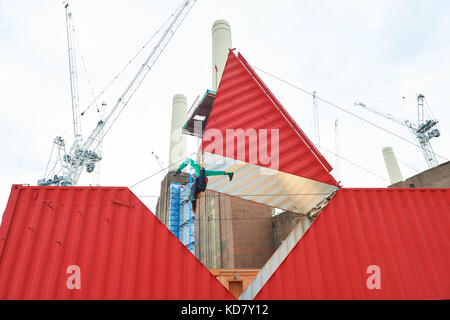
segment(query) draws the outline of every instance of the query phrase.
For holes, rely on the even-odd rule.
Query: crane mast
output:
[[[77,63],[75,49],[75,30],[72,18],[72,14],[70,11],[68,2],[65,5],[66,21],[67,41],[68,47],[69,69],[71,94],[71,98],[73,118],[73,122],[74,138],[77,143],[80,143],[81,137],[81,125],[79,117],[80,113],[79,103],[78,84]]]
[[[117,118],[121,113],[143,81],[167,45],[189,12],[195,4],[196,0],[185,0],[181,6],[177,9],[157,43],[137,72],[131,81],[127,86],[107,116],[98,122],[96,126],[83,143],[80,138],[79,140],[75,139],[69,153],[66,153],[64,141],[61,137],[57,137],[53,142],[59,147],[59,152],[63,154],[62,159],[62,167],[63,175],[54,177],[48,180],[42,179],[38,181],[38,185],[76,185],[81,174],[83,167],[86,167],[87,172],[94,172],[95,164],[102,159],[95,151],[97,147],[103,138],[109,131]],[[76,118],[74,113],[74,133],[76,134],[75,123]],[[67,18],[72,16],[66,13]],[[78,109],[76,116],[80,115]],[[97,139],[101,133],[101,139]]]
[[[440,131],[434,127],[439,121],[432,119],[425,119],[424,110],[424,95],[420,94],[417,97],[418,118],[417,125],[415,125],[408,120],[403,120],[368,106],[361,102],[356,102],[354,106],[359,106],[365,109],[397,123],[401,125],[406,126],[417,141],[422,150],[424,157],[429,168],[437,166],[438,162],[435,154],[430,143],[430,139],[440,136]]]
[[[437,120],[425,120],[424,103],[424,95],[419,94],[417,98],[418,110],[418,124],[417,128],[416,133],[417,138],[422,148],[425,157],[430,168],[438,165],[438,163],[435,154],[429,141],[432,138],[441,136],[438,129],[432,129],[438,122]]]

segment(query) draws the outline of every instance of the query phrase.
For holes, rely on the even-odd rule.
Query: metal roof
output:
[[[197,98],[197,99],[192,106],[189,111],[187,116],[187,120],[185,124],[182,129],[182,133],[195,136],[201,138],[205,129],[213,103],[215,98],[216,92],[209,90],[208,89],[201,99]],[[202,132],[200,133],[195,132],[195,121],[202,121]]]
[[[227,61],[205,130],[213,129],[219,130],[225,138],[228,129],[254,130],[259,133],[266,129],[270,133],[272,128],[279,131],[279,161],[278,170],[287,173],[338,187],[338,184],[329,172],[333,169],[279,102],[251,67],[245,60],[241,54],[235,55],[231,49]],[[261,142],[256,144],[250,143],[247,138],[244,146],[235,146],[233,159],[239,160],[259,166],[267,168],[271,167],[262,160],[259,146]],[[223,146],[218,146],[216,140],[210,141],[204,137],[202,143],[202,150],[222,156],[230,157],[226,152],[226,139],[223,139]],[[244,158],[240,159],[238,149],[248,150]],[[249,156],[254,152],[259,156],[256,161]]]
[[[206,127],[206,123],[208,122],[209,115],[214,102],[216,95],[216,91],[207,90],[206,91],[202,98],[198,97],[190,109],[187,116],[187,120],[183,127],[182,132],[186,134],[200,138],[202,137]],[[202,132],[195,132],[195,121],[200,121],[202,124]]]
[[[14,185],[0,226],[0,299],[234,299],[227,289],[189,252],[128,188],[110,187],[37,187]],[[73,266],[78,267],[81,289],[73,288],[76,273]]]
[[[284,259],[276,266],[272,263],[272,271],[264,285],[256,279],[239,298],[244,299],[444,299],[450,299],[450,245],[449,241],[450,223],[450,189],[433,189],[340,189],[321,213]],[[379,287],[373,285],[379,280]]]

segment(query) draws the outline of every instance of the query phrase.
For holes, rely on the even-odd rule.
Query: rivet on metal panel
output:
[[[57,242],[60,246],[62,243],[62,241],[58,240],[56,240],[56,244]]]
[[[110,223],[110,219],[108,218],[105,219],[106,222]]]
[[[27,229],[32,231],[36,231],[35,230],[33,227],[29,226],[28,225]]]

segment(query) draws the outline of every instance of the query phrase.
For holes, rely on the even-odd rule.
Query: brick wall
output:
[[[273,217],[272,222],[273,231],[275,247],[278,248],[281,244],[284,239],[288,236],[290,232],[294,229],[295,225],[302,221],[306,216],[301,216],[297,214],[289,212],[283,212]]]
[[[208,268],[220,269],[225,268],[261,268],[273,253],[275,249],[272,233],[272,209],[266,206],[212,191],[207,189],[202,198],[197,201],[196,218],[196,255],[203,264]]]
[[[272,228],[272,208],[267,206],[244,200],[237,198],[231,198],[232,210],[233,240],[234,252],[235,268],[261,268],[275,251],[275,246]]]
[[[389,186],[389,188],[405,188],[414,187],[418,188],[422,187],[433,188],[446,187],[450,187],[450,161],[442,164],[435,167],[422,172],[405,180]]]
[[[282,212],[272,218],[273,235],[274,235],[275,250],[279,247],[286,238],[295,227],[296,225],[301,224],[301,230],[304,234],[315,219],[315,217],[309,218],[303,215],[299,215],[291,212]]]

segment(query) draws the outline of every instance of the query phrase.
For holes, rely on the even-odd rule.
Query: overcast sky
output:
[[[357,100],[383,111],[417,123],[417,107],[416,94],[423,93],[434,115],[439,121],[440,137],[431,141],[435,152],[446,159],[450,159],[450,98],[450,0],[416,0],[279,0],[198,0],[196,4],[136,94],[104,140],[100,177],[100,184],[111,186],[129,186],[161,169],[150,153],[155,152],[166,166],[168,161],[171,108],[173,94],[184,93],[188,100],[188,107],[211,86],[211,26],[216,19],[227,19],[231,24],[233,45],[250,64],[274,74],[310,92],[316,90],[320,96],[409,140],[414,141],[407,128],[353,106]],[[5,207],[12,184],[24,183],[34,185],[43,176],[55,136],[61,135],[70,142],[73,136],[64,6],[60,0],[0,0],[0,211]],[[71,2],[77,37],[84,63],[79,62],[80,101],[82,110],[92,98],[88,78],[95,92],[103,88],[133,56],[180,4],[181,0],[152,1],[148,0],[76,0]],[[386,187],[389,183],[381,152],[384,146],[394,147],[404,179],[428,168],[420,149],[396,137],[369,125],[324,103],[319,102],[320,130],[321,145],[330,151],[335,151],[334,120],[339,119],[339,136],[340,154],[376,174],[369,173],[345,161],[340,161],[340,180],[345,187]],[[268,86],[309,137],[313,139],[312,97],[263,74],[259,73]],[[111,108],[145,57],[147,50],[102,98]],[[157,196],[163,175],[159,174],[132,189],[135,194]],[[83,133],[87,137],[99,115],[93,106],[83,118]],[[83,172],[80,185],[93,184],[93,177]],[[157,198],[141,198],[154,211]],[[333,154],[322,151],[333,167],[336,161]],[[195,151],[195,141],[190,140],[190,150]],[[439,164],[447,161],[438,157]]]

